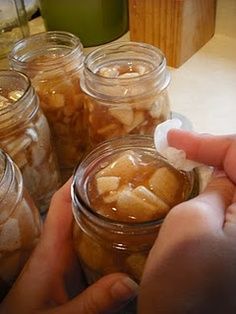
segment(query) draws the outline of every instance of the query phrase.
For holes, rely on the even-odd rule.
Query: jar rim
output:
[[[128,232],[134,232],[142,227],[144,232],[148,232],[154,228],[159,227],[166,217],[146,221],[132,222],[128,222],[118,221],[101,215],[94,210],[86,201],[77,186],[82,186],[84,182],[83,175],[86,176],[82,167],[88,167],[91,169],[96,166],[97,163],[101,162],[101,159],[111,155],[115,149],[119,150],[121,147],[124,151],[130,149],[130,146],[152,152],[156,154],[165,162],[170,163],[156,151],[154,143],[153,136],[149,135],[131,134],[124,137],[118,137],[107,140],[101,143],[87,153],[82,160],[77,166],[74,171],[71,187],[72,208],[75,219],[78,220],[78,212],[93,220],[98,226],[110,227],[111,231],[113,227],[117,233],[124,227],[128,228]],[[198,183],[198,175],[197,171],[191,171],[189,174],[189,179],[191,183],[191,189],[188,194],[187,199],[191,198],[197,194],[199,190]],[[146,141],[147,146],[143,146],[143,141]],[[100,160],[96,160],[99,156]],[[82,173],[78,173],[80,169]],[[126,145],[122,144],[126,142]],[[113,144],[116,144],[115,148]],[[174,167],[171,164],[170,167]]]
[[[154,46],[146,43],[127,41],[118,42],[112,43],[99,47],[92,51],[85,57],[83,75],[80,82],[82,90],[91,97],[102,101],[104,97],[110,101],[115,102],[126,99],[137,97],[145,97],[154,91],[159,93],[166,89],[170,81],[170,74],[167,68],[165,56],[161,50]],[[106,77],[100,74],[97,70],[102,66],[106,66],[109,62],[115,63],[116,60],[118,64],[126,60],[144,62],[150,65],[150,69],[145,73],[143,73],[135,77]],[[114,95],[113,91],[109,90],[114,86],[124,88],[124,94]],[[134,94],[127,92],[132,89],[136,88],[136,93]],[[142,87],[145,83],[146,89],[144,92]]]
[[[18,99],[9,106],[8,106],[1,108],[0,109],[0,114],[4,114],[9,112],[20,106],[25,100],[28,96],[33,87],[31,83],[31,81],[27,75],[20,71],[16,70],[0,70],[0,79],[5,76],[10,76],[14,75],[17,77],[21,78],[26,82],[27,86],[24,90],[23,92],[23,96],[22,94],[19,99]]]
[[[79,164],[77,166],[74,171],[72,184],[71,185],[71,196],[73,205],[72,208],[73,213],[76,220],[77,215],[76,211],[79,211],[78,204],[81,204],[84,209],[83,211],[81,208],[81,212],[88,217],[89,216],[93,221],[99,225],[103,225],[107,227],[110,226],[118,231],[126,227],[133,233],[136,229],[140,229],[140,227],[144,228],[143,232],[147,232],[155,227],[158,227],[163,222],[164,218],[155,219],[147,221],[137,222],[128,222],[118,221],[101,215],[96,212],[88,203],[84,201],[83,197],[78,193],[77,186],[77,179],[76,175],[79,169],[88,158],[94,155],[94,153],[99,154],[99,151],[107,146],[112,152],[112,144],[121,141],[127,141],[128,143],[135,140],[139,142],[139,141],[148,140],[150,143],[153,142],[153,145],[149,149],[155,150],[153,139],[153,136],[149,135],[130,134],[125,137],[118,138],[114,138],[105,141],[101,143],[87,153],[84,157],[83,161]],[[118,148],[122,147],[120,145]],[[145,149],[145,147],[142,148]]]
[[[44,32],[38,33],[22,39],[16,42],[13,46],[10,53],[8,54],[8,58],[10,62],[15,64],[20,67],[28,65],[28,58],[25,58],[25,53],[18,56],[20,50],[25,48],[31,43],[36,42],[40,42],[40,39],[50,39],[54,40],[59,39],[66,39],[72,43],[71,49],[66,53],[56,57],[58,58],[52,58],[49,62],[47,59],[47,63],[40,61],[35,61],[31,68],[34,70],[40,67],[48,67],[48,70],[60,67],[61,65],[61,61],[67,59],[74,56],[75,52],[80,52],[81,57],[83,54],[83,46],[79,38],[73,34],[69,32],[63,31],[48,31]],[[40,48],[46,48],[41,46],[40,46]],[[56,44],[54,41],[54,45]],[[50,47],[50,45],[47,46]],[[51,45],[52,46],[53,42]]]
[[[166,65],[166,59],[164,54],[161,50],[154,46],[146,43],[137,42],[129,41],[122,41],[118,42],[107,44],[101,47],[99,47],[90,52],[85,58],[84,63],[84,68],[89,71],[92,75],[98,76],[102,78],[104,78],[104,80],[111,81],[115,79],[118,79],[115,77],[105,77],[99,74],[93,72],[89,65],[88,66],[89,59],[96,57],[100,52],[104,57],[105,53],[101,53],[106,49],[109,49],[115,51],[120,48],[129,47],[143,48],[147,49],[160,56],[161,60],[157,67],[148,72],[143,74],[138,77],[127,78],[123,77],[118,78],[120,80],[124,82],[128,80],[131,81],[129,80],[135,81],[141,77],[144,77],[151,74],[153,72],[157,70],[155,69],[162,67]]]

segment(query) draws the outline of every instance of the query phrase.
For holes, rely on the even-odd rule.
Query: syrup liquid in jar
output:
[[[28,193],[23,186],[23,180],[20,171],[16,165],[4,151],[0,150],[0,302],[7,293],[16,279],[37,243],[40,237],[41,223],[39,213]]]
[[[51,198],[54,193],[58,188],[60,184],[60,177],[58,165],[54,149],[51,142],[51,134],[47,120],[39,106],[39,102],[38,97],[27,76],[17,71],[4,71],[0,71],[0,148],[7,152],[20,169],[24,180],[24,184],[32,197],[36,205],[42,213],[47,212]]]
[[[84,123],[84,111],[83,94],[80,88],[80,77],[83,65],[84,55],[83,57],[82,45],[78,37],[66,32],[53,31],[34,35],[22,40],[15,44],[9,56],[10,64],[13,69],[19,70],[27,74],[31,79],[33,85],[40,98],[40,105],[44,113],[48,120],[52,133],[61,172],[64,181],[69,177],[86,149],[87,141],[87,132]]]
[[[148,134],[152,135],[156,126],[170,117],[170,104],[167,90],[170,80],[170,76],[166,66],[166,59],[162,52],[153,46],[141,43],[131,42],[123,43],[113,43],[97,49],[89,54],[85,57],[83,76],[81,80],[81,87],[85,94],[86,112],[85,120],[88,128],[90,145],[92,147],[105,140],[116,137],[125,136],[129,134]]]
[[[88,282],[92,283],[105,274],[119,271],[128,273],[135,281],[140,282],[143,270],[147,256],[157,236],[163,220],[172,207],[198,194],[198,177],[194,171],[188,172],[178,171],[169,164],[155,151],[152,137],[135,135],[108,141],[98,146],[85,157],[75,172],[72,188],[73,211],[75,219],[74,234],[74,245],[85,272]]]

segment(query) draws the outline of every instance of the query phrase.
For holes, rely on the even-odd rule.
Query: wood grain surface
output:
[[[166,56],[168,65],[175,67],[179,67],[211,38],[214,34],[215,26],[216,4],[216,0],[129,0],[130,35],[131,40],[153,44],[162,50]]]

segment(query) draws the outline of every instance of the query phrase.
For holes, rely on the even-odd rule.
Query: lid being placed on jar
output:
[[[157,126],[154,133],[154,144],[156,149],[160,155],[167,159],[170,164],[178,170],[189,171],[196,169],[198,170],[199,184],[199,190],[200,192],[204,190],[211,178],[213,172],[213,168],[197,162],[186,158],[186,153],[182,150],[177,149],[168,145],[167,135],[170,129],[178,129],[189,130],[189,123],[183,123],[179,118],[174,118],[165,121]]]
[[[180,119],[176,118],[173,119],[170,119],[165,121],[157,126],[154,133],[154,142],[156,149],[160,155],[161,155],[167,159],[169,163],[177,169],[179,170],[190,171],[197,167],[202,166],[200,163],[190,160],[186,158],[186,153],[182,150],[177,149],[168,145],[167,135],[170,129],[184,129],[183,124]]]

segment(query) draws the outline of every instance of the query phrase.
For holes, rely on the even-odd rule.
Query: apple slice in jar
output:
[[[106,167],[102,169],[96,174],[96,178],[107,176],[113,176],[122,177],[123,180],[130,180],[138,169],[139,158],[138,158],[137,154],[134,154],[134,152],[130,150],[131,151],[127,151],[118,158],[116,159]]]

